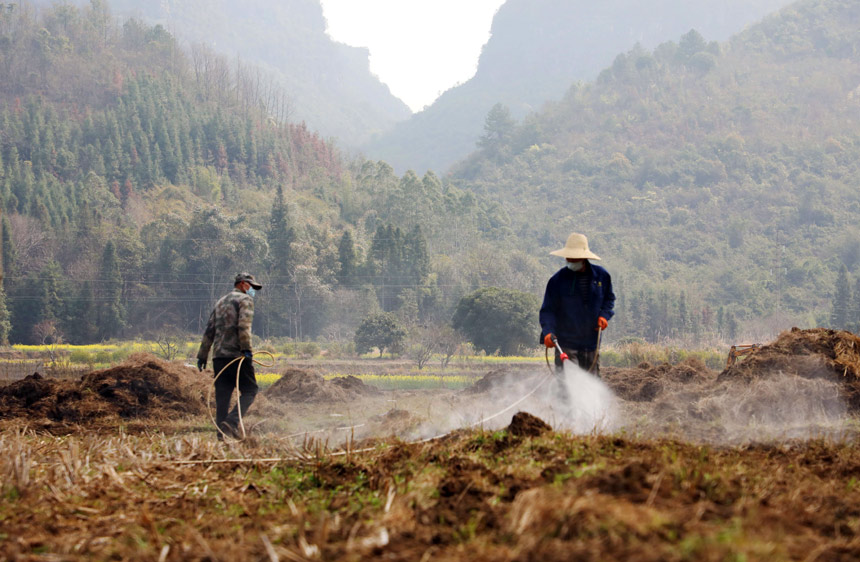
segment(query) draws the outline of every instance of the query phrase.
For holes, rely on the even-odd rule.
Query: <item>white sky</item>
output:
[[[419,111],[452,86],[466,81],[474,75],[481,49],[488,40],[493,16],[505,0],[322,0],[324,14],[328,22],[328,33],[334,40],[354,46],[370,48],[370,70],[414,111]]]

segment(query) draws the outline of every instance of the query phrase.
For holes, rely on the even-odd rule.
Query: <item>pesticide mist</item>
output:
[[[618,414],[617,399],[607,385],[597,377],[576,366],[567,360],[562,375],[549,383],[549,392],[545,396],[545,401],[549,408],[558,413],[556,424],[559,429],[566,429],[574,433],[608,432],[617,428]]]
[[[440,408],[435,408],[434,414],[410,437],[427,438],[459,429],[477,427],[493,430],[507,426],[516,412],[523,411],[543,419],[554,428],[580,434],[610,432],[618,428],[618,401],[606,384],[598,378],[566,361],[563,373],[549,373],[544,370],[502,376],[490,383],[478,393],[471,395],[458,394]]]
[[[782,441],[844,435],[848,418],[847,409],[837,383],[823,378],[812,379],[781,373],[750,381],[707,381],[674,385],[667,383],[658,395],[647,401],[621,400],[607,383],[571,363],[565,363],[564,372],[551,374],[546,371],[525,372],[500,377],[479,393],[472,395],[459,394],[443,404],[434,404],[434,413],[410,437],[427,438],[463,428],[477,427],[494,430],[506,427],[515,413],[523,411],[543,419],[555,429],[580,434],[622,431],[653,437],[672,437],[690,441],[723,444]]]

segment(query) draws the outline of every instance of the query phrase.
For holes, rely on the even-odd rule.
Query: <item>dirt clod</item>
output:
[[[526,412],[517,412],[513,417],[511,422],[507,429],[511,435],[520,436],[538,436],[546,431],[551,431],[552,427],[541,419]]]

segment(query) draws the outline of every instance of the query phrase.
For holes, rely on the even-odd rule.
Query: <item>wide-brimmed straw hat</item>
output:
[[[560,256],[565,258],[578,259],[591,259],[600,260],[601,258],[589,250],[587,237],[581,234],[576,233],[572,233],[568,238],[564,248],[551,252],[550,255]]]

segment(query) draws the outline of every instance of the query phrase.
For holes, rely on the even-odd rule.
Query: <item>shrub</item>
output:
[[[503,355],[515,355],[520,347],[528,347],[537,345],[537,331],[539,302],[535,295],[516,290],[493,287],[488,287],[477,290],[462,298],[458,304],[453,319],[453,327],[462,333],[478,348],[489,354],[499,352]]]

